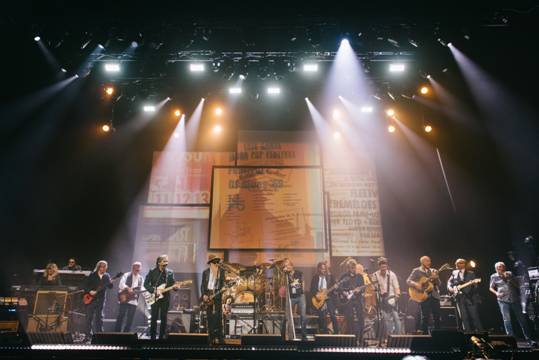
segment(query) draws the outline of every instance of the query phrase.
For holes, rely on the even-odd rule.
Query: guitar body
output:
[[[89,294],[91,293],[85,293],[83,296],[83,303],[86,305],[90,305],[88,304],[92,303],[95,298],[96,295],[103,291],[104,291],[105,288],[101,285],[95,290],[97,294],[93,295]],[[123,277],[123,272],[120,272],[110,279],[111,283],[112,282],[121,277],[122,275]]]
[[[421,285],[422,289],[423,290],[420,290],[414,287],[410,287],[409,290],[409,295],[412,300],[419,303],[425,301],[433,290],[433,285],[429,278],[423,276],[416,282]]]
[[[130,291],[126,289],[125,289],[118,293],[118,301],[121,303],[125,303],[135,299],[137,293],[140,293],[140,291],[132,290]]]
[[[88,293],[85,293],[83,297],[83,303],[86,305],[88,305],[93,302],[94,298],[95,297]]]
[[[186,281],[181,281],[175,282],[175,284],[167,288],[165,283],[164,283],[156,287],[156,291],[153,293],[146,296],[145,297],[146,304],[149,306],[153,305],[156,302],[163,298],[165,293],[169,292],[171,290],[175,287],[179,288],[183,286],[190,285],[192,284],[192,280],[184,280]]]
[[[319,291],[318,291],[316,295],[312,297],[312,306],[318,310],[321,309],[326,302],[328,298],[328,293],[327,289],[323,289]]]

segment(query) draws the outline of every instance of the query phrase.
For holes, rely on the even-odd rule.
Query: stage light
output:
[[[469,266],[472,268],[476,268],[477,265],[475,261],[474,260],[470,260],[469,262]]]
[[[239,77],[240,80],[245,80],[246,78],[246,76],[242,74],[240,74]]]
[[[176,117],[180,117],[181,115],[181,111],[178,109],[177,108],[174,112],[174,114]]]
[[[341,46],[346,45],[350,45],[349,40],[345,38],[341,40]]]
[[[216,107],[214,111],[214,114],[217,116],[221,116],[223,113],[223,109],[220,107]]]
[[[429,87],[425,86],[422,86],[420,89],[420,93],[423,95],[427,95],[430,91]]]
[[[223,130],[221,125],[217,124],[215,126],[214,124],[213,130],[212,128],[213,133],[217,135],[221,133]]]
[[[147,113],[154,113],[156,111],[156,107],[153,105],[144,105],[143,107],[143,111]]]
[[[371,106],[365,105],[360,108],[360,111],[363,113],[372,113],[373,111],[373,107]]]
[[[341,133],[338,131],[334,131],[333,136],[333,137],[335,141],[339,141],[341,138]]]
[[[105,63],[104,66],[105,71],[111,73],[116,73],[120,72],[120,64],[118,63]]]
[[[109,125],[105,124],[101,127],[101,128],[103,132],[109,132],[111,129]]]
[[[68,71],[64,68],[59,69],[61,70],[61,72],[65,73]]]
[[[452,43],[450,41],[447,45],[448,47],[452,47]]]
[[[180,136],[181,135],[177,132],[174,132],[173,135],[174,138],[179,138]]]
[[[191,63],[189,67],[190,71],[193,72],[204,72],[205,70],[205,64],[201,63]]]
[[[388,128],[387,127],[389,133],[394,133],[396,131],[396,127],[393,125],[389,125]]]
[[[105,93],[110,96],[111,95],[114,93],[114,87],[110,86],[109,86],[105,88]]]
[[[281,89],[278,87],[268,87],[267,90],[267,94],[270,95],[279,95],[281,93]]]
[[[39,42],[41,38],[39,37],[41,36],[35,36],[34,39],[34,41]]]
[[[229,90],[229,94],[234,95],[238,95],[242,93],[242,88],[240,87],[230,87]]]
[[[425,77],[430,80],[432,78],[430,74]]]
[[[395,114],[395,113],[394,109],[390,108],[386,110],[386,115],[390,117],[394,116]]]
[[[404,72],[406,68],[405,64],[401,63],[390,63],[389,66],[389,72],[394,73],[400,73]]]
[[[304,64],[303,67],[303,71],[306,72],[317,72],[318,70],[318,64]]]
[[[426,125],[424,126],[424,130],[427,134],[428,133],[432,132],[433,129],[431,125]]]

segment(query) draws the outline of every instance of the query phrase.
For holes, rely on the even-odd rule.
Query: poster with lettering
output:
[[[173,204],[177,205],[192,204],[210,204],[211,173],[213,165],[234,165],[235,161],[235,153],[231,152],[178,152],[168,151],[166,152],[155,152],[150,180],[148,196],[148,203],[153,204]]]
[[[149,269],[155,266],[155,259],[162,254],[169,254],[169,267],[176,272],[187,273],[199,273],[206,267],[207,251],[207,243],[209,207],[153,206],[149,205],[140,207],[139,218],[134,253],[134,258],[142,262],[145,269]]]
[[[255,131],[241,131],[238,137],[239,139],[237,148],[238,166],[246,165],[273,166],[320,166],[320,154],[318,145],[312,132]]]
[[[329,194],[329,207],[331,235],[331,244],[332,256],[384,256],[384,247],[378,191],[377,179],[374,165],[366,155],[359,156],[355,153],[354,158],[347,162],[348,167],[335,167],[335,164],[342,164],[344,162],[328,161],[324,170],[325,188]]]
[[[211,210],[210,249],[289,249],[322,250],[326,249],[324,198],[321,167],[270,167],[259,168],[253,167],[230,167],[226,168],[214,167]]]

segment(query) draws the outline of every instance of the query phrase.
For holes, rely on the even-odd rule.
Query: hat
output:
[[[207,264],[214,262],[220,262],[221,260],[222,259],[218,256],[214,254],[210,254],[209,253],[208,258]]]

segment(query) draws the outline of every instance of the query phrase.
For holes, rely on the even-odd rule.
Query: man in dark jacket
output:
[[[91,302],[85,305],[86,319],[86,327],[85,331],[88,341],[91,337],[92,331],[92,322],[93,324],[93,333],[103,332],[103,309],[105,302],[105,297],[106,289],[111,288],[113,285],[109,274],[107,273],[108,263],[103,260],[98,261],[94,270],[86,279],[83,286],[85,293],[91,295],[93,298]]]
[[[345,302],[343,306],[343,311],[347,324],[348,334],[356,335],[356,339],[358,346],[363,346],[363,341],[364,317],[363,315],[364,299],[364,291],[360,290],[365,284],[363,276],[356,271],[356,265],[358,265],[355,260],[351,259],[346,264],[347,270],[339,279],[341,295]],[[353,320],[357,318],[357,322]]]
[[[484,331],[480,320],[477,306],[479,305],[480,300],[476,284],[458,290],[458,286],[476,279],[474,272],[466,269],[466,259],[457,259],[455,262],[456,269],[452,271],[452,274],[448,280],[447,287],[450,293],[454,294],[457,307],[461,322],[462,327],[464,331]]]
[[[211,253],[208,257],[208,262],[209,267],[202,273],[201,290],[203,305],[210,303],[206,308],[207,326],[210,343],[224,343],[224,337],[222,325],[222,297],[221,292],[225,284],[225,272],[223,268],[219,266],[221,259],[217,256]]]
[[[318,315],[319,327],[320,332],[325,333],[329,332],[327,327],[326,318],[327,314],[329,314],[333,325],[333,333],[337,334],[339,332],[337,320],[335,312],[334,292],[328,293],[326,292],[334,286],[335,282],[334,277],[328,272],[328,266],[326,262],[319,262],[317,266],[317,272],[313,277],[311,283],[310,292],[311,296],[317,298],[318,302],[321,300],[320,296],[324,296],[323,293],[327,296],[325,303],[318,309],[314,308],[315,313]]]
[[[167,269],[168,263],[168,255],[162,255],[157,258],[155,268],[149,271],[144,282],[144,288],[151,294],[159,295],[160,291],[159,286],[163,284],[167,287],[175,286],[174,274],[172,270]],[[159,339],[163,339],[166,332],[167,322],[167,315],[170,303],[170,292],[165,292],[163,297],[151,305],[151,312],[150,335],[152,340],[156,340],[157,322],[157,318],[160,317],[160,324]]]

